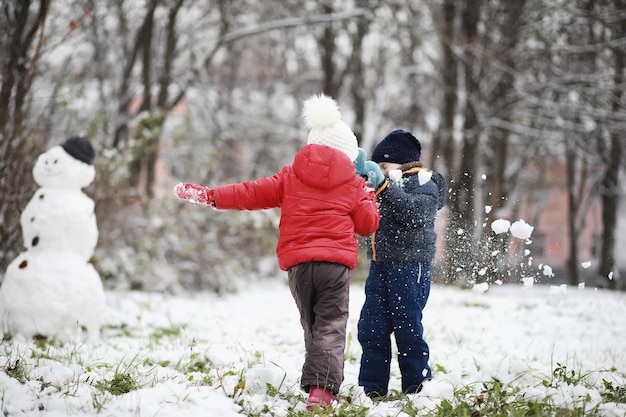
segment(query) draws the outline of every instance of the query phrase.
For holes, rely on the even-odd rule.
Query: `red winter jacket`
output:
[[[284,271],[294,265],[310,261],[324,261],[343,264],[354,270],[356,266],[358,249],[355,233],[361,236],[369,235],[377,229],[379,224],[379,214],[373,192],[366,189],[364,180],[355,173],[354,165],[344,153],[333,148],[321,145],[312,144],[304,146],[296,155],[294,161],[272,176],[253,181],[221,186],[213,189],[216,209],[254,210],[281,207],[281,215],[276,252],[280,268]]]

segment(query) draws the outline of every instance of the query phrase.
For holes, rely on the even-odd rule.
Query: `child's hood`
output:
[[[314,144],[310,144],[303,147],[295,156],[293,166],[293,170],[297,177],[305,184],[317,188],[325,189],[334,187],[347,182],[354,178],[356,174],[353,164],[344,152],[335,149],[328,146]]]

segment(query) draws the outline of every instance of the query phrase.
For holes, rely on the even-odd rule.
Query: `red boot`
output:
[[[338,398],[334,395],[333,395],[331,391],[318,387],[312,387],[309,396],[307,405],[307,409],[318,408],[323,408],[327,407]]]

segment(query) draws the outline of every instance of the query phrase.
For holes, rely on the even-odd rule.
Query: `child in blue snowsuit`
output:
[[[430,293],[431,266],[435,253],[436,234],[434,230],[434,223],[437,211],[444,206],[448,191],[447,183],[441,174],[423,168],[420,162],[421,148],[420,142],[409,132],[395,129],[377,145],[372,154],[372,161],[366,161],[364,170],[370,184],[375,188],[380,212],[380,225],[377,231],[366,239],[370,269],[365,286],[365,300],[358,324],[358,338],[363,350],[358,383],[369,397],[385,396],[388,391],[392,348],[390,335],[394,332],[398,353],[398,361],[402,379],[402,391],[408,394],[420,392],[423,381],[431,379],[431,370],[429,366],[429,347],[423,337],[422,314]]]

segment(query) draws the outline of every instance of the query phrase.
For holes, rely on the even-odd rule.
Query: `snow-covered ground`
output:
[[[99,340],[43,343],[18,338],[0,343],[0,409],[5,416],[188,416],[283,415],[305,409],[305,395],[299,389],[298,380],[304,354],[302,336],[297,310],[284,279],[255,284],[235,294],[220,297],[213,294],[175,295],[135,292],[108,292],[105,322]],[[434,285],[424,318],[425,336],[430,345],[433,378],[419,395],[409,396],[416,409],[426,412],[445,399],[451,399],[454,388],[465,386],[480,392],[483,381],[497,380],[519,387],[521,395],[529,399],[550,396],[555,403],[574,404],[584,398],[592,405],[599,400],[603,379],[617,386],[626,386],[626,294],[588,288],[510,285],[494,286],[485,292]],[[370,402],[357,385],[360,350],[356,337],[356,323],[364,297],[362,284],[353,284],[344,382],[340,399],[369,407],[368,416],[405,416],[398,401]],[[604,403],[602,415],[625,416],[626,404]],[[116,382],[130,383],[130,392],[113,395]],[[392,390],[401,387],[394,360]],[[585,384],[565,382],[584,375]],[[564,378],[554,379],[555,372]]]

